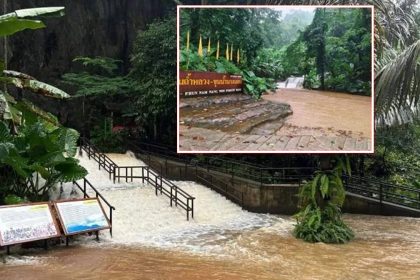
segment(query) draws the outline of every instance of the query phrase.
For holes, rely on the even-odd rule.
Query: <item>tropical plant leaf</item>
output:
[[[389,119],[394,113],[394,118],[401,115],[400,112],[405,112],[411,109],[415,110],[419,106],[420,94],[420,65],[419,61],[420,55],[420,40],[418,40],[399,55],[393,60],[387,64],[376,74],[375,81],[375,97],[376,115],[388,120],[388,122],[393,121]],[[398,118],[401,120],[407,119],[403,117]]]
[[[12,140],[12,138],[8,127],[6,123],[2,122],[0,122],[0,142],[7,142]]]
[[[40,166],[43,166],[48,168],[53,167],[57,165],[66,161],[66,159],[64,156],[62,151],[56,151],[54,152],[49,152],[44,155],[37,158],[37,162],[38,162]]]
[[[41,21],[35,19],[37,18],[59,16],[64,16],[64,7],[43,7],[45,8],[40,8],[24,9],[15,11],[15,12],[3,15],[0,16],[0,37],[4,36],[8,36],[23,30],[28,29],[35,29],[46,28],[45,24]]]
[[[88,173],[86,169],[78,164],[78,161],[72,158],[68,158],[67,157],[66,162],[60,164],[55,167],[56,170],[60,172],[58,180],[62,182],[70,182],[84,178]]]
[[[26,159],[21,157],[14,149],[9,149],[9,153],[7,157],[3,161],[5,164],[11,166],[16,173],[20,176],[24,178],[26,178],[31,175],[30,174],[27,170],[28,168]]]
[[[23,117],[25,120],[25,124],[27,125],[31,125],[35,123],[40,119],[42,120],[51,125],[51,129],[53,127],[55,128],[61,125],[56,117],[50,113],[47,112],[38,107],[29,101],[25,99],[20,100],[15,107],[22,112]]]
[[[14,145],[12,143],[8,142],[2,142],[4,143],[0,143],[0,162],[1,162],[6,159],[9,155],[9,151],[14,148]]]
[[[8,70],[4,70],[3,72],[7,77],[11,77],[11,83],[17,87],[22,89],[26,89],[39,94],[50,97],[62,99],[71,97],[67,93],[51,85],[41,82],[30,76],[26,74],[20,72]]]
[[[318,182],[322,176],[321,172],[320,174],[317,174],[313,180],[311,186],[311,198],[315,203],[316,199],[316,193],[318,186]]]
[[[47,168],[46,167],[41,165],[37,163],[30,166],[31,170],[33,170],[39,173],[43,179],[47,180],[50,179],[51,175]]]
[[[41,21],[37,20],[30,20],[26,19],[10,18],[2,20],[0,17],[0,37],[3,36],[8,36],[23,30],[28,29],[35,29],[46,28],[45,24]]]
[[[320,189],[322,197],[324,198],[328,195],[329,191],[329,180],[328,176],[324,174],[321,178],[321,182]]]
[[[26,18],[30,19],[37,18],[61,17],[65,15],[65,7],[60,6],[62,7],[47,7],[33,8],[16,10],[15,13],[18,18]]]
[[[0,92],[0,120],[11,120],[12,118],[12,112],[11,112],[9,104],[4,94]]]
[[[61,129],[61,134],[59,140],[64,150],[68,157],[73,157],[76,155],[77,151],[77,142],[79,138],[79,134],[76,130],[68,128],[64,129]]]

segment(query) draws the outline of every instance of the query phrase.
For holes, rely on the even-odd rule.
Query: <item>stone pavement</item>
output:
[[[369,98],[335,93],[318,92],[301,90],[292,92],[278,92],[273,95],[268,95],[259,101],[242,94],[235,94],[219,96],[209,96],[180,99],[179,151],[225,151],[236,152],[259,151],[273,152],[290,151],[312,152],[319,151],[371,151],[372,140],[368,136],[369,130],[365,123],[359,123],[369,118]],[[363,124],[366,131],[357,131]],[[292,108],[287,102],[291,102]]]
[[[287,151],[362,151],[371,150],[371,141],[369,138],[348,136],[348,135],[331,136],[317,135],[319,136],[307,135],[297,135],[293,136],[279,135],[237,134],[215,130],[195,127],[189,127],[180,125],[180,151],[233,151],[237,152],[256,151],[276,152]]]

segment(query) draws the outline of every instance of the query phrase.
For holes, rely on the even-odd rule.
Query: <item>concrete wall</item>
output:
[[[169,160],[153,157],[138,155],[138,156],[166,178],[172,180],[181,180],[194,181],[202,184],[220,193],[250,212],[293,215],[298,211],[297,204],[298,200],[297,195],[300,186],[296,184],[260,184],[254,181],[232,176],[227,174]],[[420,211],[417,211],[388,203],[381,203],[377,200],[364,197],[349,193],[344,204],[343,211],[347,213],[404,216],[420,217]]]

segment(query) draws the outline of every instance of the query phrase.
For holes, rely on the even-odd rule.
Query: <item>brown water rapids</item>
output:
[[[216,256],[176,249],[159,249],[155,247],[135,246],[109,244],[106,240],[98,244],[94,241],[73,244],[68,248],[61,246],[49,250],[21,251],[22,256],[7,257],[3,255],[4,264],[0,264],[1,279],[200,279],[364,279],[420,279],[420,219],[395,217],[386,217],[355,215],[345,215],[345,220],[355,231],[357,239],[345,245],[309,244],[291,237],[291,227],[286,228],[283,232],[269,230],[263,227],[239,231],[225,232],[224,238],[213,239],[215,244],[229,248],[227,255]],[[292,219],[285,216],[286,220]]]

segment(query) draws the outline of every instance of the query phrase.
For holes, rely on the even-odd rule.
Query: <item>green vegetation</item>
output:
[[[76,153],[78,139],[79,135],[77,131],[59,126],[55,117],[41,110],[24,99],[16,100],[6,92],[0,92],[0,204],[10,204],[31,201],[47,200],[49,191],[59,183],[68,182],[82,178],[87,174],[86,170],[80,166],[74,157]],[[34,18],[46,16],[60,16],[64,14],[64,8],[41,8],[37,9],[19,10],[10,14],[0,16],[0,38],[27,29],[36,29],[45,27],[43,22]],[[4,84],[11,84],[22,90],[29,90],[35,93],[54,98],[69,98],[66,93],[50,85],[41,82],[28,75],[19,72],[4,70],[4,63],[1,63],[0,81]]]
[[[135,115],[136,124],[142,127],[152,139],[157,139],[159,133],[164,137],[163,141],[175,138],[175,131],[170,128],[175,126],[176,100],[176,59],[176,21],[174,16],[160,21],[150,24],[146,30],[138,33],[137,37],[134,43],[132,57],[131,55],[132,67],[129,76],[135,81],[134,88],[136,95],[133,101],[133,105],[130,110],[131,115]]]
[[[420,187],[420,125],[419,120],[415,122],[386,128],[381,128],[376,131],[375,155],[367,159],[363,165],[367,175],[378,177],[382,177],[392,183],[414,187]]]
[[[313,179],[301,187],[299,194],[299,205],[301,210],[295,215],[297,222],[294,231],[295,236],[308,242],[341,243],[345,243],[351,240],[354,236],[352,230],[341,220],[341,208],[344,203],[345,197],[345,190],[343,186],[342,177],[344,174],[351,175],[350,164],[347,158],[345,163],[341,158],[337,158],[330,163],[336,166],[331,170],[317,171]]]
[[[291,76],[305,76],[305,87],[370,95],[371,65],[371,26],[370,9],[325,9],[317,8],[314,15],[308,11],[292,11],[283,16],[281,11],[270,9],[183,9],[181,16],[181,32],[182,36],[180,68],[184,70],[213,71],[245,75],[245,92],[257,98],[269,89],[274,89],[273,80],[284,80]],[[227,48],[233,48],[234,57],[221,58]],[[204,54],[200,55],[198,50],[200,37],[204,38]],[[237,61],[235,54],[238,48],[241,54],[241,60]],[[185,44],[190,31],[192,46]],[[206,51],[208,40],[213,41],[213,47]],[[216,42],[220,43],[219,58],[217,58]],[[253,77],[260,77],[256,81]],[[244,71],[250,72],[248,76]]]
[[[1,178],[3,189],[1,194],[6,197],[10,194],[33,201],[48,200],[48,192],[60,182],[71,182],[82,178],[87,175],[86,170],[78,164],[78,160],[72,158],[76,155],[77,145],[77,141],[79,134],[74,130],[61,127],[53,127],[38,120],[32,124],[26,125],[20,128],[19,134],[13,135],[9,132],[9,128],[4,122],[0,123],[0,160]]]
[[[134,43],[131,59],[131,66],[128,74],[121,73],[119,65],[120,61],[111,58],[99,57],[77,57],[74,62],[81,63],[83,67],[81,71],[63,75],[63,81],[73,87],[78,97],[87,98],[82,102],[93,104],[97,107],[102,107],[105,99],[120,105],[119,116],[114,116],[117,120],[112,119],[104,124],[104,118],[109,118],[109,114],[104,116],[102,111],[98,116],[96,111],[92,113],[87,113],[87,122],[92,123],[93,130],[91,134],[93,141],[106,151],[120,151],[123,137],[128,133],[124,132],[118,133],[112,132],[112,123],[120,122],[125,123],[130,122],[134,119],[137,131],[147,140],[158,138],[158,134],[165,135],[164,141],[171,142],[175,135],[175,131],[171,128],[175,126],[176,100],[176,80],[172,77],[176,77],[176,21],[174,16],[148,25],[146,30],[139,32]]]
[[[90,140],[92,144],[100,148],[102,152],[115,152],[124,153],[125,151],[124,139],[129,135],[126,130],[117,131],[113,131],[112,124],[112,119],[105,117],[103,121],[103,125],[95,125],[90,132]]]
[[[305,76],[305,87],[316,89],[339,91],[370,95],[371,50],[370,13],[369,9],[335,9],[317,8],[312,23],[303,30],[295,41],[288,45],[273,47],[259,52],[257,65],[263,64],[265,69],[273,69],[271,76],[276,79],[285,79],[290,76]]]
[[[181,16],[182,28],[181,32],[182,36],[180,66],[181,70],[214,71],[220,73],[238,74],[244,76],[244,92],[250,95],[257,99],[265,92],[275,88],[274,80],[270,77],[258,76],[254,73],[253,64],[258,52],[263,46],[265,40],[267,44],[271,39],[268,27],[279,22],[278,16],[282,13],[269,9],[260,9],[256,10],[250,9],[183,9]],[[199,54],[199,39],[205,38],[203,55]],[[186,42],[189,35],[190,41],[187,46]],[[210,40],[210,52],[209,48],[208,40]],[[216,49],[219,44],[219,50]]]
[[[274,81],[283,80],[293,75],[305,75],[305,87],[370,95],[370,58],[371,18],[367,9],[329,9],[317,8],[315,12],[297,11],[285,14],[272,9],[206,9],[183,10],[181,17],[181,41],[180,68],[186,70],[213,71],[223,73],[241,74],[245,82],[245,91],[256,98],[273,88]],[[346,161],[335,159],[328,168],[314,174],[314,178],[302,187],[299,194],[300,211],[296,214],[297,224],[294,231],[295,236],[308,242],[345,243],[354,237],[353,231],[342,221],[341,210],[345,197],[342,181],[342,174],[350,174],[350,164],[355,173],[387,180],[392,183],[407,185],[416,188],[420,188],[420,128],[418,111],[420,96],[419,62],[420,52],[420,12],[414,2],[372,1],[376,8],[375,28],[375,87],[376,143],[374,155],[353,155]],[[114,123],[131,123],[139,133],[137,139],[173,144],[175,140],[176,108],[176,21],[172,13],[139,30],[132,49],[130,69],[123,69],[120,59],[101,57],[78,57],[74,59],[75,70],[63,76],[63,81],[70,87],[75,99],[82,98],[93,107],[84,121],[93,125],[89,127],[91,140],[105,151],[120,151],[129,132],[114,130]],[[79,179],[86,175],[86,170],[74,159],[79,132],[62,127],[54,116],[41,110],[23,98],[16,98],[6,92],[0,92],[0,204],[10,204],[48,199],[48,192],[59,184]],[[0,38],[22,30],[44,28],[45,24],[37,18],[63,15],[63,8],[45,8],[15,12],[0,17]],[[13,85],[23,92],[29,90],[42,95],[67,100],[67,93],[19,72],[5,70],[4,63],[0,63],[0,80],[2,84]],[[274,166],[311,165],[322,157],[299,155],[285,157],[232,155],[233,158]],[[332,1],[250,1],[254,4],[326,4]],[[218,0],[219,4],[240,4],[243,2]],[[199,41],[201,35],[203,55],[199,55]],[[116,104],[120,107],[110,112],[109,108]],[[190,35],[190,45],[186,44],[188,31]],[[217,58],[217,42],[219,42],[219,57]],[[209,38],[211,42],[209,52],[207,48]],[[251,173],[245,169],[237,173]],[[226,55],[226,46],[231,51]]]
[[[82,71],[75,73],[67,73],[63,75],[64,83],[69,85],[75,88],[75,96],[91,96],[93,97],[98,96],[109,96],[119,94],[127,94],[131,92],[130,82],[119,70],[120,60],[104,57],[96,57],[92,58],[86,57],[78,57],[73,60],[74,63],[82,64]]]

